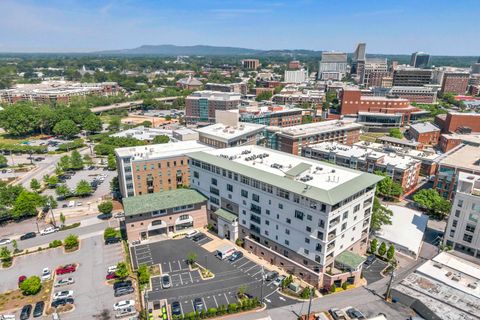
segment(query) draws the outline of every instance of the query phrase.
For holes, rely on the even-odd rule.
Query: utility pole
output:
[[[310,316],[311,308],[312,297],[314,293],[314,289],[313,286],[310,290],[309,300],[308,311],[307,316],[307,320],[310,320]]]
[[[264,277],[264,269],[262,265],[262,269],[261,274],[262,274],[261,291],[261,297],[260,302],[262,306],[263,303],[263,293]]]
[[[53,224],[56,228],[56,225],[57,227],[54,214],[53,209],[51,206],[51,201],[48,201],[47,204],[51,213],[52,220]]]
[[[390,299],[391,291],[391,287],[393,280],[395,276],[395,272],[393,270],[390,274],[390,276],[389,283],[388,283],[386,295],[385,300],[389,301],[388,300]]]

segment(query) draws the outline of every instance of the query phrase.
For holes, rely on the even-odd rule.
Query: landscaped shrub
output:
[[[49,248],[54,248],[58,247],[62,245],[62,241],[60,240],[53,240],[53,241],[49,243]]]
[[[38,293],[41,289],[42,286],[40,278],[37,276],[31,276],[23,281],[19,286],[23,293],[23,294],[28,295],[34,295]]]
[[[228,305],[228,313],[236,313],[237,311],[237,304],[233,303],[232,303]]]

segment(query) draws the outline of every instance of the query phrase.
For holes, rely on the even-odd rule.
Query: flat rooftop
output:
[[[378,176],[334,165],[328,163],[305,158],[278,151],[257,146],[244,146],[238,147],[191,153],[189,156],[194,159],[222,167],[245,176],[276,186],[295,193],[333,205],[381,180]]]
[[[429,122],[422,122],[424,123],[419,123],[413,124],[409,127],[419,133],[426,133],[434,131],[435,132],[440,131],[440,129],[436,126],[433,124]]]
[[[140,140],[153,140],[156,136],[165,135],[172,139],[172,130],[152,128],[143,127],[142,126],[137,127],[121,131],[110,135],[110,137],[127,137],[134,138]]]
[[[386,142],[404,145],[411,147],[416,147],[421,144],[420,143],[412,140],[401,139],[393,137],[387,136],[383,136],[376,139],[380,141]]]
[[[243,122],[239,122],[237,126],[232,126],[226,125],[222,123],[217,123],[207,126],[200,128],[194,129],[201,135],[207,135],[226,142],[237,139],[241,137],[256,133],[256,132],[260,132],[267,126],[263,125]]]
[[[241,100],[241,95],[238,93],[229,92],[225,92],[206,90],[202,90],[204,91],[196,91],[187,97],[187,99],[203,99],[224,101],[235,100]]]
[[[463,168],[480,172],[480,149],[478,146],[466,145],[461,145],[448,154],[440,161],[440,165],[444,165],[448,166],[453,167]]]
[[[332,120],[330,121],[325,121],[306,124],[299,125],[295,126],[282,128],[276,127],[268,127],[269,130],[276,131],[280,134],[285,136],[296,137],[307,136],[336,131],[360,129],[363,127],[362,125],[354,122],[345,121],[341,120]]]
[[[395,153],[401,155],[409,156],[416,159],[432,161],[439,159],[443,155],[438,153],[433,149],[427,149],[419,150],[408,148],[399,147],[390,145],[386,145],[381,143],[369,142],[365,141],[361,141],[354,144],[356,146],[362,148],[368,148],[370,149],[388,153]]]
[[[350,146],[333,142],[326,142],[308,146],[313,150],[315,150],[326,153],[330,153],[332,152],[340,156],[348,158],[355,158],[365,160],[368,158],[378,159],[382,158],[383,159],[382,163],[387,166],[393,166],[400,169],[407,169],[419,162],[419,161],[411,157],[404,155],[397,155],[391,152],[387,153],[376,151],[373,149],[368,148],[364,148],[357,146]]]
[[[181,141],[179,142],[174,142],[163,144],[147,145],[143,146],[119,148],[115,149],[115,153],[120,157],[126,157],[130,156],[132,161],[139,160],[146,160],[167,158],[179,156],[191,152],[204,151],[208,151],[213,149],[212,147],[206,146],[195,141]]]

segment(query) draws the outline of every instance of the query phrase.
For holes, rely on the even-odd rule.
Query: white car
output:
[[[81,202],[77,202],[76,204],[77,208],[78,206],[82,206],[84,204]]]
[[[53,299],[54,300],[65,298],[73,298],[73,291],[71,290],[64,290],[66,291],[61,291],[57,292],[54,294]]]
[[[57,287],[63,286],[66,285],[74,284],[75,282],[73,278],[70,277],[68,278],[61,279],[56,282],[54,286]]]
[[[135,303],[135,301],[133,300],[123,300],[118,302],[113,305],[113,309],[116,311],[132,307],[134,307]]]
[[[272,283],[274,286],[279,287],[282,283],[283,281],[286,277],[282,275],[281,275],[277,277]]]
[[[125,217],[124,213],[120,212],[121,213],[116,213],[114,216],[114,218],[121,218]]]
[[[46,235],[60,231],[59,230],[59,228],[55,227],[48,227],[48,228],[41,230],[40,235]]]
[[[112,273],[116,272],[118,268],[117,265],[114,265],[109,267],[108,266],[107,273]]]
[[[0,246],[9,244],[13,241],[10,239],[6,238],[4,239],[0,239]]]
[[[44,281],[45,281],[50,279],[52,275],[50,269],[48,268],[44,268],[42,271],[41,280]]]

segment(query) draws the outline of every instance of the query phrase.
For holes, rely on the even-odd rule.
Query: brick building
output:
[[[296,60],[292,61],[290,61],[288,65],[288,69],[295,70],[297,70],[301,68],[301,66],[300,61]]]
[[[432,104],[436,102],[437,98],[437,92],[435,88],[426,86],[418,87],[404,87],[396,86],[391,89],[389,93],[390,95],[409,100],[410,102]]]
[[[239,83],[222,84],[218,83],[206,83],[205,86],[205,90],[223,92],[229,92],[238,93],[242,95],[246,95],[248,90],[247,85],[244,81]]]
[[[480,132],[480,113],[467,113],[453,112],[449,112],[445,115],[439,115],[435,117],[434,123],[441,129],[443,133],[453,133],[457,132],[461,133]]]
[[[442,93],[464,94],[467,90],[469,77],[470,77],[469,73],[465,72],[444,72],[441,88]]]
[[[421,143],[425,145],[437,145],[439,140],[440,134],[440,129],[434,125],[428,122],[424,122],[422,123],[412,124],[408,132],[409,136],[416,141]]]

